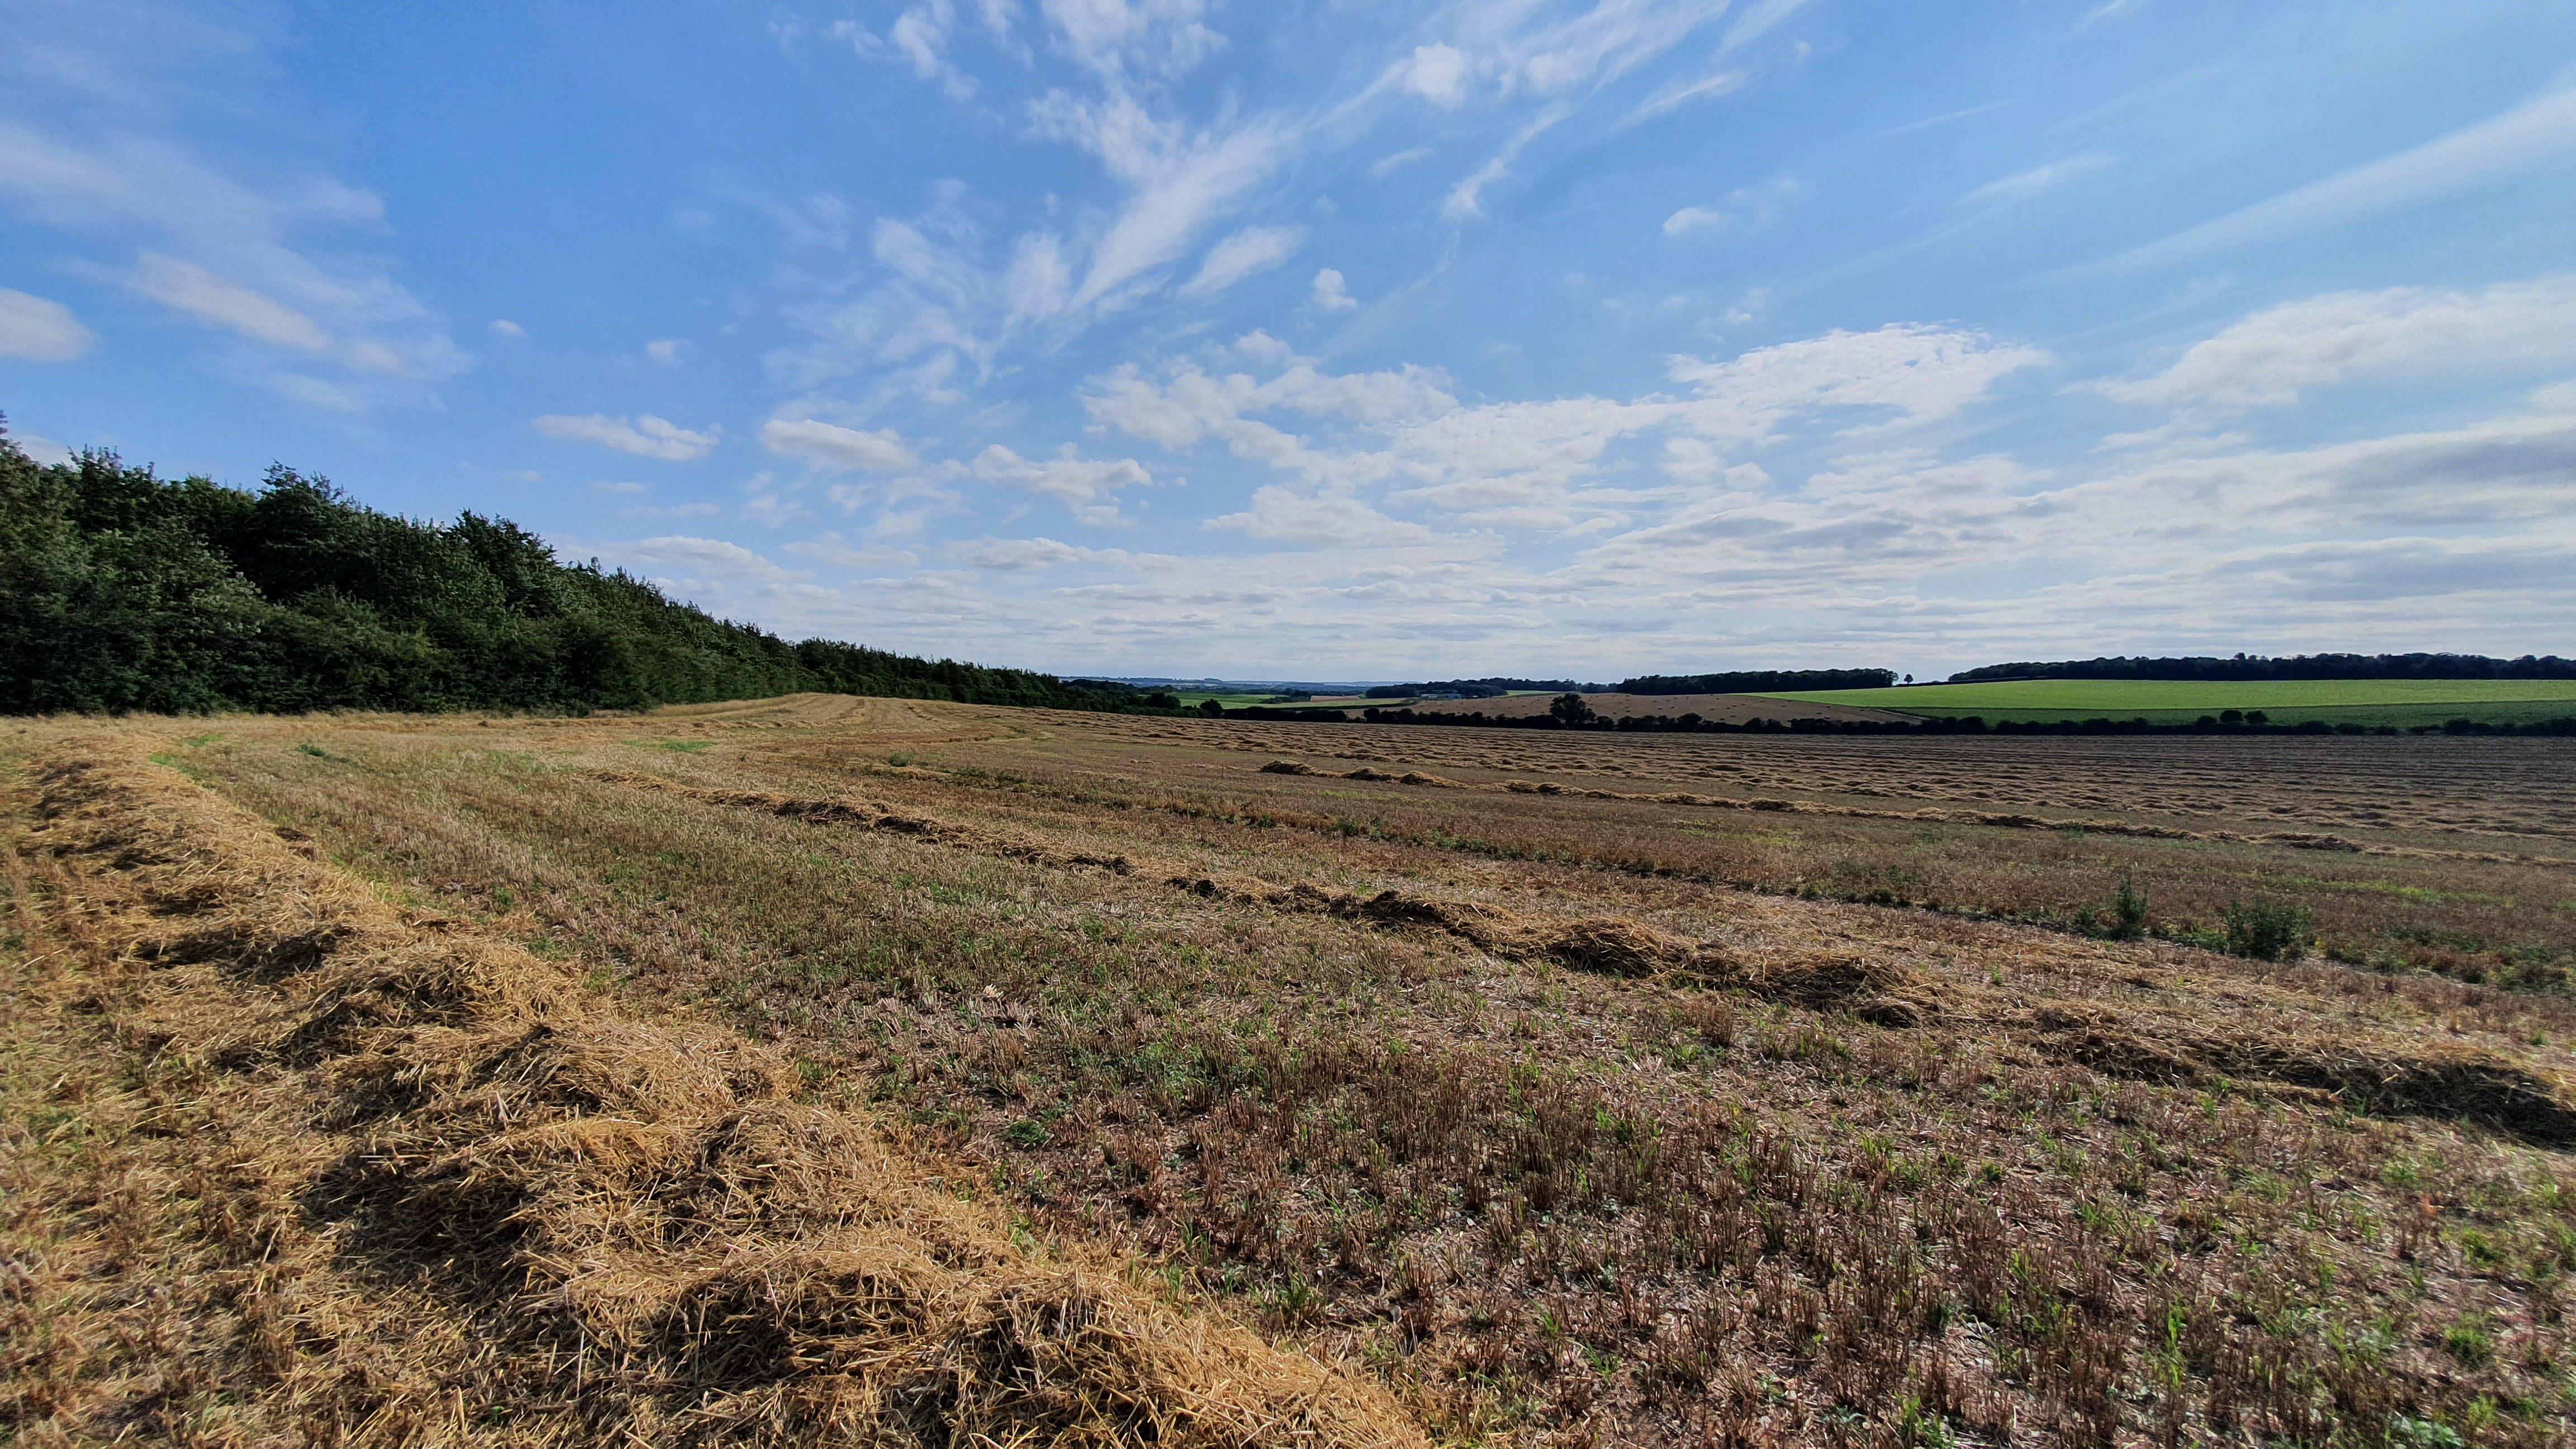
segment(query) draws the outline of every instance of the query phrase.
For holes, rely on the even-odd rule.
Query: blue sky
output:
[[[918,0],[898,5],[419,7],[0,2],[0,411],[39,457],[85,446],[246,486],[280,460],[411,515],[497,512],[735,618],[899,649],[1077,673],[1386,678],[1867,664],[1931,674],[2012,657],[2329,648],[2571,652],[2576,611],[2576,6],[2091,0],[1897,6],[1842,0],[1536,0],[1415,6],[1203,0]]]

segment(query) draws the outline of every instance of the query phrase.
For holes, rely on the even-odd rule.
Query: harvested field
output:
[[[297,1432],[570,1441],[631,1417],[654,1439],[781,1440],[839,1423],[889,1437],[1105,1442],[1155,1421],[1173,1442],[1398,1442],[1403,1436],[1533,1443],[2343,1442],[2557,1444],[2570,1439],[2564,1285],[2576,1253],[2576,1003],[2562,989],[2576,934],[2576,746],[2557,740],[1606,736],[1135,719],[813,697],[579,721],[364,718],[31,727],[13,735],[11,1422],[75,1438],[188,1421],[243,1441]],[[2312,909],[2328,960],[2250,962],[2202,948],[2229,898],[2259,892]],[[2150,900],[2149,939],[2100,940],[2094,910],[2126,874]]]

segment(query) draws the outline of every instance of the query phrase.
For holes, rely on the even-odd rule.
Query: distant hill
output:
[[[195,478],[167,482],[97,451],[54,466],[38,466],[0,428],[0,713],[495,709],[573,713],[812,691],[1086,709],[1151,709],[1145,691],[1103,682],[1072,689],[1051,675],[913,658],[819,638],[792,644],[757,628],[715,618],[622,571],[559,562],[542,540],[509,522],[468,513],[443,526],[388,515],[360,505],[325,480],[274,467],[255,493]]]
[[[2442,653],[2380,654],[2329,653],[2275,658],[2240,653],[2230,657],[2106,657],[2080,661],[2008,663],[1984,666],[1951,675],[1949,683],[2036,679],[2187,680],[2444,679],[2576,679],[2576,662],[2554,656],[2523,656],[2512,659]]]
[[[1782,671],[1741,671],[1681,676],[1644,676],[1626,680],[1617,685],[1617,693],[1638,695],[1734,694],[1888,688],[1897,684],[1897,672],[1880,668]]]

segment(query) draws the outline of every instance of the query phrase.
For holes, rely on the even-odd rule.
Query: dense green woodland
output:
[[[1151,709],[1144,694],[1116,684],[1071,688],[1047,674],[923,660],[816,638],[795,644],[674,601],[625,572],[558,562],[542,540],[508,522],[467,513],[444,527],[381,513],[356,503],[326,481],[276,466],[255,493],[196,478],[168,482],[101,452],[49,467],[36,464],[0,428],[0,713],[492,709],[562,713],[768,696],[803,691],[1093,709]]]

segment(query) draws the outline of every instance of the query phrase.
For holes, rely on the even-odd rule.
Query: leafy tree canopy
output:
[[[1051,675],[914,658],[818,638],[793,644],[756,628],[715,618],[622,571],[558,561],[543,541],[508,521],[467,513],[444,526],[374,512],[323,480],[277,466],[252,493],[193,478],[171,482],[101,451],[39,466],[0,429],[0,712],[147,712],[502,709],[560,713],[768,696],[803,691],[1109,710],[1169,707],[1124,685],[1069,686]]]

